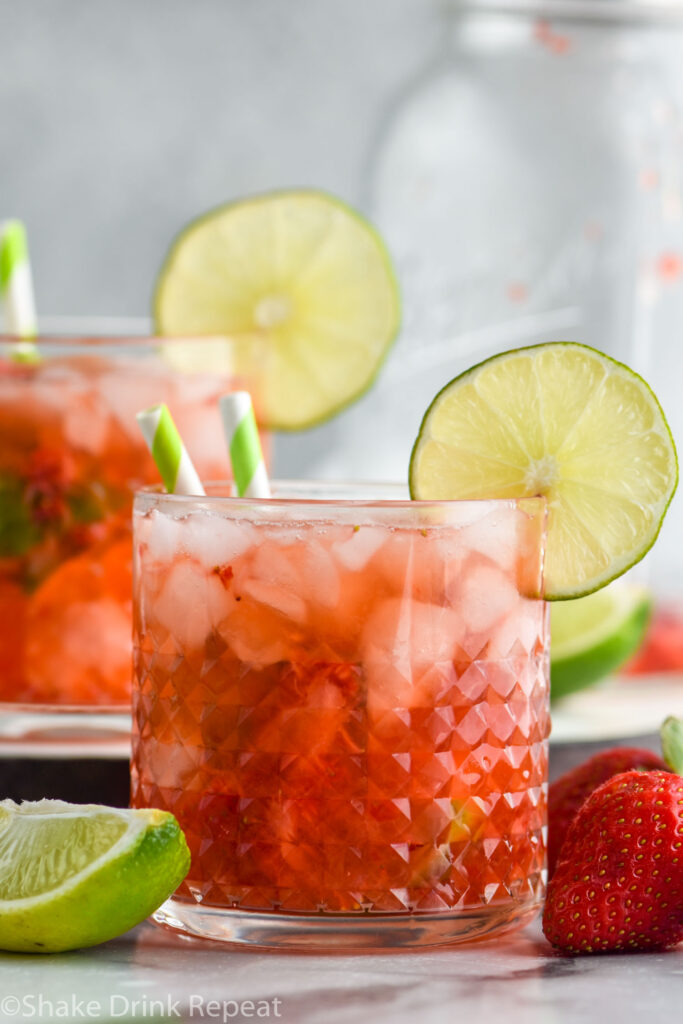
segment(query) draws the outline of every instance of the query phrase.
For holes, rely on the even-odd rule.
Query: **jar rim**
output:
[[[594,22],[616,20],[639,20],[678,18],[683,15],[683,0],[444,0],[444,6],[447,11],[454,13],[461,13],[467,11],[478,11],[502,14],[519,14],[572,19],[580,19]]]

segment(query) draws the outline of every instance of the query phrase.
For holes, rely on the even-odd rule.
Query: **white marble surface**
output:
[[[362,1020],[377,1024],[439,1024],[449,1022],[540,1024],[655,1023],[678,1019],[683,993],[683,946],[669,953],[573,958],[559,956],[544,942],[537,924],[508,939],[430,952],[393,955],[316,956],[234,952],[176,939],[147,924],[124,936],[92,950],[39,958],[8,954],[0,955],[0,1020],[6,1022],[28,1020],[149,1020],[158,1010],[155,1000],[165,1007],[165,1019],[191,1022],[224,1019],[238,1021],[267,1018],[293,1024],[345,1024]]]

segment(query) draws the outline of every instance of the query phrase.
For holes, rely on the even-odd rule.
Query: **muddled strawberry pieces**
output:
[[[17,694],[21,693],[23,684],[23,654],[27,599],[23,589],[10,581],[0,581],[0,702],[16,700]]]
[[[24,677],[22,699],[40,703],[79,704],[123,704],[130,696],[130,658],[127,640],[130,630],[131,606],[131,541],[124,530],[123,537],[63,563],[38,589],[28,602],[25,625]]]
[[[128,526],[132,492],[138,486],[155,483],[159,476],[135,420],[136,411],[162,399],[175,410],[185,440],[200,439],[194,448],[200,473],[205,479],[222,476],[225,460],[216,401],[229,382],[214,375],[175,375],[148,351],[127,360],[122,353],[111,361],[84,346],[80,356],[64,357],[48,354],[34,365],[0,360],[0,690],[2,700],[74,704],[126,704],[130,694],[130,559],[127,551],[116,546]]]
[[[546,635],[542,604],[521,598],[517,584],[518,513],[512,508],[477,531],[477,508],[460,528],[392,529],[368,525],[255,524],[195,513],[178,520],[152,512],[137,522],[139,573],[135,627],[136,671],[133,802],[167,808],[178,815],[194,857],[183,893],[209,905],[303,911],[408,912],[536,900],[543,872],[547,716]]]

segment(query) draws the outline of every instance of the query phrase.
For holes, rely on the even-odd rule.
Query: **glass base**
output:
[[[155,922],[176,933],[226,943],[242,948],[320,952],[367,952],[430,947],[468,942],[500,935],[523,926],[534,918],[543,901],[540,897],[524,904],[484,907],[437,914],[308,915],[275,912],[265,913],[205,906],[171,898],[152,916]]]
[[[129,759],[130,753],[131,718],[129,709],[125,707],[48,705],[7,703],[0,703],[0,757],[68,758]]]

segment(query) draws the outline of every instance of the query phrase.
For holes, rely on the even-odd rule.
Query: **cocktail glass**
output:
[[[132,805],[167,809],[177,815],[193,855],[189,875],[155,920],[187,934],[265,947],[346,948],[408,947],[465,940],[518,926],[534,914],[544,893],[548,712],[548,622],[541,591],[545,522],[544,499],[417,502],[399,498],[396,488],[277,483],[271,501],[231,498],[229,485],[208,487],[206,499],[140,492],[134,504],[134,656]]]
[[[214,339],[224,368],[213,373],[191,372],[192,345],[200,344],[205,358],[211,340],[137,338],[57,337],[40,339],[28,356],[17,349],[16,339],[0,337],[0,744],[51,746],[89,734],[96,744],[127,741],[130,699],[131,567],[130,516],[133,490],[158,480],[158,473],[137,426],[134,413],[154,403],[167,402],[204,477],[225,477],[227,459],[216,400],[223,392],[244,384],[228,367],[229,341]]]

